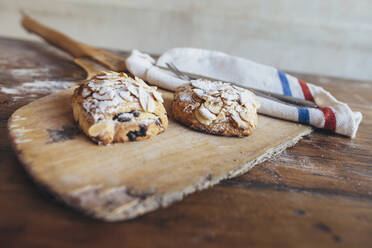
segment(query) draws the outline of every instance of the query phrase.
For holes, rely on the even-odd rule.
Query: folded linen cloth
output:
[[[311,125],[315,127],[325,129],[354,138],[363,115],[359,112],[353,112],[347,104],[337,100],[328,92],[322,88],[303,81],[272,67],[256,63],[247,59],[229,55],[221,52],[190,48],[174,48],[164,53],[157,61],[147,54],[134,50],[126,60],[126,64],[129,71],[134,75],[162,88],[173,91],[179,86],[187,82],[180,79],[170,72],[160,69],[154,65],[165,66],[167,62],[172,62],[182,71],[218,79],[224,81],[233,82],[242,87],[250,87],[304,99],[315,102],[320,108],[309,108],[292,106],[261,97],[259,97],[261,106],[258,112],[266,115],[301,123]]]

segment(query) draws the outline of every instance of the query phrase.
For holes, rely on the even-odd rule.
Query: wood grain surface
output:
[[[34,181],[41,185],[69,205],[91,216],[108,221],[116,221],[129,219],[171,204],[198,190],[205,189],[218,183],[222,180],[235,177],[248,171],[254,166],[278,154],[287,148],[294,145],[303,136],[312,132],[311,127],[259,115],[259,123],[251,136],[243,138],[224,137],[201,133],[181,125],[170,117],[167,131],[146,141],[121,143],[99,147],[81,132],[74,121],[71,106],[71,98],[76,87],[72,87],[67,90],[46,96],[16,110],[8,121],[9,132],[11,141],[19,159]],[[161,90],[167,113],[171,113],[171,105],[173,98],[173,93]]]
[[[54,201],[52,196],[42,190],[38,189],[22,168],[11,147],[7,132],[7,121],[11,114],[20,107],[34,100],[68,86],[69,82],[74,82],[84,78],[84,72],[77,66],[72,63],[70,58],[45,44],[0,38],[0,207],[0,247],[184,247],[196,246],[215,247],[371,247],[372,240],[372,83],[310,75],[294,74],[304,80],[316,83],[330,91],[339,99],[350,104],[353,110],[362,112],[364,118],[356,138],[352,140],[325,132],[317,131],[303,139],[294,147],[287,150],[279,156],[255,167],[250,172],[235,179],[227,180],[212,188],[192,195],[168,208],[159,210],[130,221],[117,223],[104,223],[90,219]],[[46,86],[41,82],[49,82],[53,87]],[[127,54],[118,52],[121,57]]]

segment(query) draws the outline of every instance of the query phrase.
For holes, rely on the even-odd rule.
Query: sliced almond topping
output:
[[[132,84],[137,87],[140,87],[142,85],[137,81],[133,81]]]
[[[207,119],[202,116],[198,110],[196,111],[195,112],[195,116],[198,121],[203,124],[208,126],[209,125],[213,122],[212,121]]]
[[[138,93],[137,88],[130,84],[128,84],[127,87],[130,93],[137,97],[138,98],[139,97]]]
[[[232,98],[230,94],[226,92],[222,92],[221,94],[221,98],[225,99],[226,100],[231,100],[231,98]]]
[[[208,92],[209,95],[216,96],[220,94],[220,92],[216,90],[211,90],[213,91]]]
[[[207,98],[207,96],[208,95],[204,94],[204,91],[200,89],[193,89],[193,91],[195,94],[197,96],[202,99]]]
[[[233,110],[230,110],[229,113],[230,113],[232,118],[237,126],[237,127],[246,128],[248,127],[246,122],[245,122],[242,120],[237,112]]]
[[[114,76],[108,75],[99,75],[101,76],[96,76],[97,79],[109,79],[113,77]]]
[[[222,101],[220,97],[216,96],[217,97],[210,96],[209,95],[207,100],[210,102],[217,104],[217,103],[221,103],[222,105]]]
[[[101,85],[101,84],[98,80],[98,82],[94,80],[92,80],[92,81],[88,83],[88,85],[90,88],[90,89],[94,91],[100,89]]]
[[[89,89],[85,88],[84,88],[82,92],[82,96],[85,98],[89,96],[91,93],[91,91]]]
[[[141,86],[145,88],[145,89],[149,89],[150,88],[142,79],[135,76],[135,81],[132,83],[138,86]]]
[[[217,117],[206,108],[203,106],[202,105],[199,109],[199,111],[203,117],[204,117],[208,119],[215,120],[216,118]]]
[[[129,91],[123,91],[125,90],[119,92],[119,96],[123,99],[127,101],[133,101],[133,97],[131,96]]]
[[[153,91],[152,94],[153,96],[158,102],[163,103],[163,99],[161,95],[162,94],[156,91]]]
[[[230,90],[223,92],[221,95],[221,97],[226,99],[227,100],[231,101],[235,101],[239,99],[239,95],[236,93],[238,92],[236,92]]]
[[[114,91],[113,93],[112,88],[106,87],[102,87],[99,91],[99,93],[100,95],[111,94],[113,95]]]
[[[252,117],[249,117],[252,115],[247,111],[242,109],[242,110],[239,111],[239,116],[240,116],[242,120],[249,122],[251,121]]]
[[[92,95],[95,99],[102,100],[111,100],[113,97],[113,95],[109,93],[102,95],[101,95],[97,93],[93,93],[93,95]]]
[[[204,105],[210,112],[217,115],[219,114],[221,110],[223,105],[222,102],[205,102]]]
[[[155,110],[155,102],[152,97],[149,97],[148,95],[148,99],[147,110],[148,112],[153,113]]]
[[[141,87],[138,88],[139,96],[139,100],[141,105],[143,109],[144,110],[146,111],[147,110],[147,106],[149,101],[149,96],[145,90]]]
[[[203,106],[201,106],[196,112],[196,118],[199,119],[197,120],[203,124],[208,125],[210,125],[216,118],[217,117],[206,108]]]

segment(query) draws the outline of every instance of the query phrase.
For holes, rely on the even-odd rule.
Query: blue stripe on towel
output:
[[[298,119],[299,123],[304,124],[309,124],[310,122],[310,117],[309,110],[305,108],[297,108],[298,110]]]
[[[281,82],[282,87],[283,91],[283,94],[288,96],[292,96],[292,94],[289,84],[286,74],[282,72],[279,69],[277,72],[280,80]]]

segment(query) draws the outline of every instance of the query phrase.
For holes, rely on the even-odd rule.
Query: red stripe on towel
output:
[[[331,108],[327,107],[323,108],[318,108],[323,112],[325,120],[324,129],[326,129],[330,130],[334,132],[336,129],[336,118],[335,114]]]
[[[299,83],[302,89],[304,97],[306,98],[304,99],[310,101],[314,102],[314,99],[308,86],[307,83],[301,80],[298,80]]]

